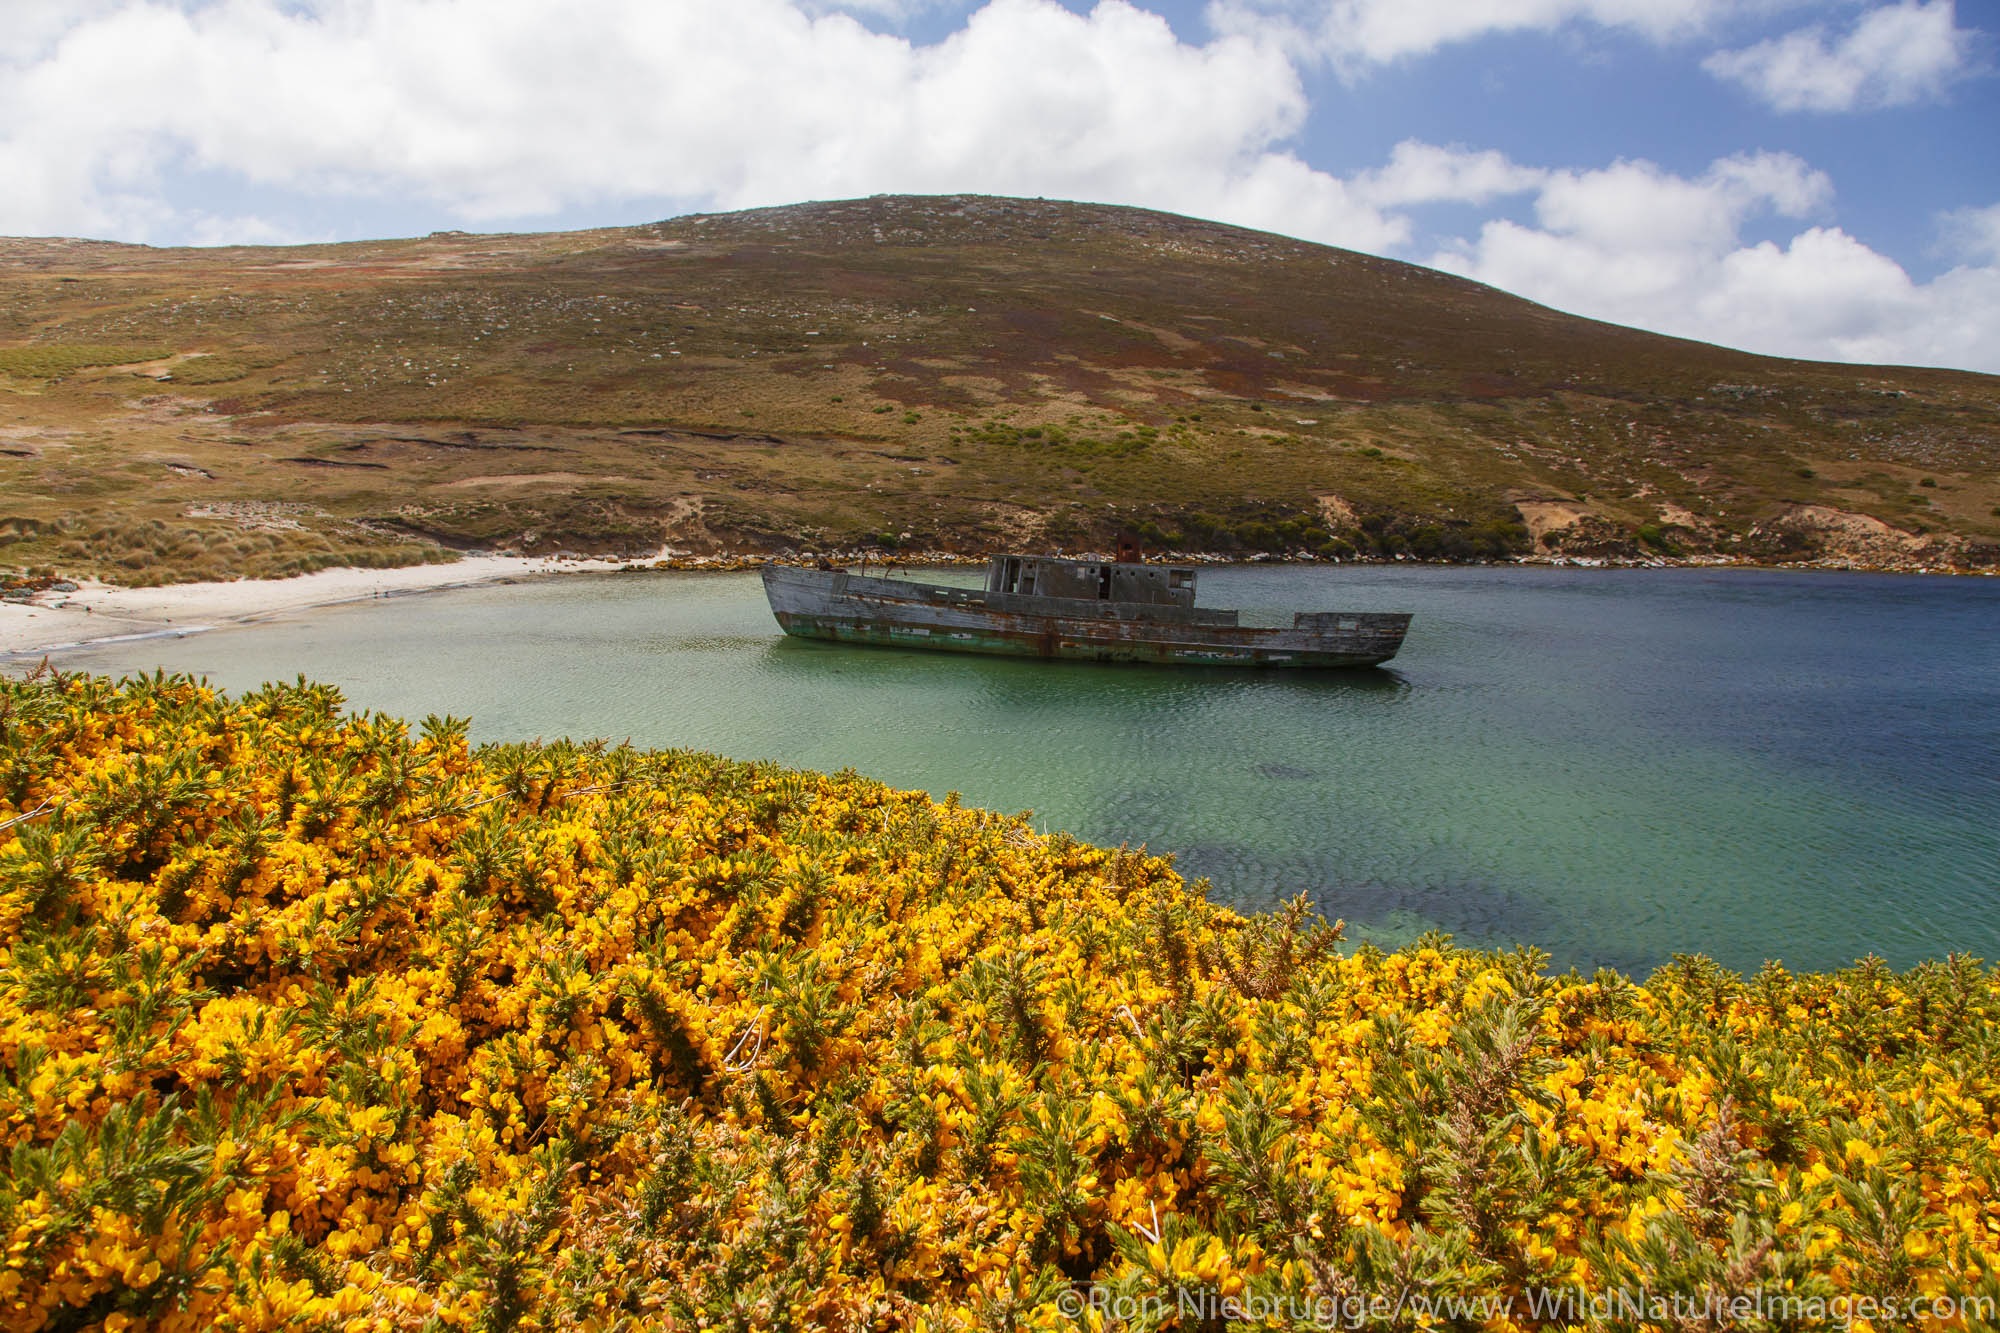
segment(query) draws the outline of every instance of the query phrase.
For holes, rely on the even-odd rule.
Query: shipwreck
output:
[[[984,588],[969,588],[882,577],[836,569],[765,568],[762,579],[772,611],[787,635],[849,643],[983,654],[1101,662],[1289,668],[1366,667],[1387,661],[1399,651],[1411,619],[1410,613],[1340,611],[1295,613],[1288,627],[1245,626],[1238,611],[1196,607],[1196,571],[1193,566],[1005,554],[991,559]]]

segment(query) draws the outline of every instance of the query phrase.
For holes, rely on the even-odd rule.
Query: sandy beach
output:
[[[468,555],[453,563],[389,569],[338,568],[285,579],[246,579],[131,589],[84,580],[72,591],[38,593],[27,603],[0,602],[0,663],[126,638],[192,634],[355,601],[573,573],[603,572],[661,564],[676,553],[668,547],[655,555],[634,559]],[[1519,561],[1515,564],[1583,568],[1757,568],[2000,576],[2000,569],[1887,566],[1833,559],[1770,565],[1720,555],[1628,560],[1538,556]],[[908,569],[965,564],[966,558],[927,551],[900,563]],[[1231,563],[1226,555],[1174,553],[1174,558],[1197,563]],[[836,554],[846,564],[862,559],[852,552]]]
[[[40,593],[29,603],[0,603],[0,658],[18,658],[129,637],[194,633],[352,601],[566,573],[611,571],[629,566],[633,561],[477,555],[449,563],[390,569],[339,568],[285,579],[250,579],[131,589],[84,581],[73,591]]]

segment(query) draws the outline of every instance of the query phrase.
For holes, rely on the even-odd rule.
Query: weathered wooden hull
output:
[[[1400,613],[1299,614],[1290,628],[1244,627],[1230,611],[1022,596],[825,571],[767,567],[762,577],[774,616],[788,635],[851,643],[1052,659],[1180,665],[1316,668],[1372,666],[1392,658],[1401,646],[1411,616]]]

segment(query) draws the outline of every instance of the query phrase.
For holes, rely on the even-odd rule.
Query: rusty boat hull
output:
[[[1077,661],[1284,668],[1336,668],[1376,666],[1399,651],[1411,618],[1408,613],[1298,613],[1288,628],[1243,627],[1234,611],[1140,603],[1024,595],[866,576],[840,571],[766,567],[762,577],[772,611],[787,635],[846,643]]]

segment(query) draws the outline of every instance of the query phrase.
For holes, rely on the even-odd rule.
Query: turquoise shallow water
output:
[[[116,673],[166,667],[237,689],[302,673],[340,686],[355,706],[404,714],[469,713],[480,739],[598,735],[865,774],[1036,817],[1089,840],[1169,851],[1228,902],[1259,908],[1303,890],[1360,936],[1392,943],[1435,925],[1482,944],[1535,943],[1563,963],[1647,971],[1677,951],[1703,951],[1740,970],[1775,957],[1798,969],[1840,966],[1872,951],[1901,966],[1954,950],[2000,955],[2000,581],[1814,573],[1265,567],[1204,570],[1200,601],[1274,616],[1288,608],[1416,611],[1404,652],[1384,671],[1298,675],[1040,663],[813,644],[780,636],[753,575],[590,575],[355,604],[272,624],[67,653],[62,666]]]

